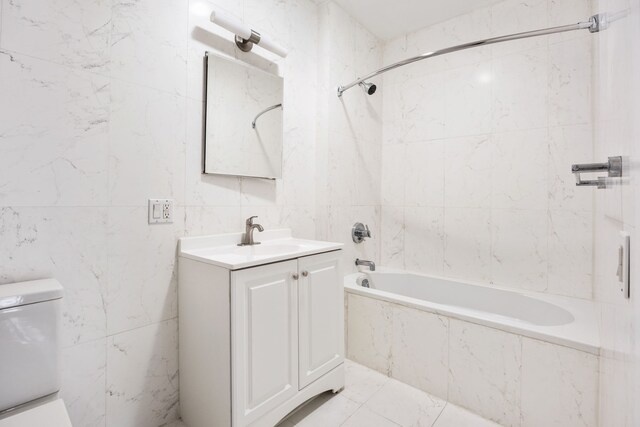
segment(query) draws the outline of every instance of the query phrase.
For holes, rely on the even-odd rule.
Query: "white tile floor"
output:
[[[368,368],[350,361],[346,361],[346,380],[345,389],[338,394],[326,393],[319,396],[291,415],[280,424],[281,427],[340,427],[475,427],[498,427],[498,425],[443,400],[374,371]]]
[[[325,393],[312,400],[292,414],[279,425],[279,427],[406,427],[500,427],[496,423],[489,421],[450,403],[393,379],[387,377],[371,369],[347,360],[345,364],[346,368],[346,380],[345,389],[337,394]],[[188,427],[181,422],[168,424],[167,427]]]

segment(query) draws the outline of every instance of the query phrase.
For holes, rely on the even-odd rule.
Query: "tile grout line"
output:
[[[435,427],[437,424],[438,420],[442,415],[445,409],[449,404],[449,401],[447,400],[446,399],[445,404],[442,408],[442,409],[432,424],[431,427]]]

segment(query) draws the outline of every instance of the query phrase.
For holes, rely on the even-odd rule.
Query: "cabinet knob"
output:
[[[309,274],[309,272],[307,271],[303,271],[302,274],[303,277],[307,277]]]
[[[293,280],[298,280],[299,277],[297,273],[293,273],[292,276]]]

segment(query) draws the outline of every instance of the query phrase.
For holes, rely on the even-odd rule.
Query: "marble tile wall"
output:
[[[571,427],[598,426],[598,356],[592,354],[479,325],[371,298],[348,293],[348,337],[347,354],[350,359],[460,406],[504,426],[538,427],[543,426]],[[619,425],[602,423],[602,426]]]
[[[344,254],[344,264],[346,272],[355,271],[354,259],[359,258],[380,262],[381,220],[380,204],[382,140],[382,102],[381,91],[369,97],[358,87],[344,93],[339,99],[336,91],[338,84],[348,84],[357,77],[382,66],[382,43],[334,2],[319,2],[319,57],[323,60],[319,63],[318,120],[316,147],[316,228],[318,238],[345,243]],[[357,221],[369,225],[373,237],[360,244],[353,243],[350,230]],[[372,81],[380,85],[380,78]]]
[[[582,298],[592,298],[593,217],[593,189],[575,189],[570,163],[593,160],[591,67],[593,35],[584,31],[505,43],[442,56],[400,68],[384,75],[381,207],[381,256],[383,265],[516,288],[542,291]],[[557,1],[553,0],[505,1],[403,36],[385,43],[384,64],[429,51],[478,39],[586,20],[592,13],[589,0]]]
[[[637,118],[640,113],[640,58],[637,53],[640,48],[640,2],[636,0],[595,0],[594,9],[609,13],[613,18],[608,29],[598,34],[594,48],[594,128],[595,154],[597,158],[620,155],[624,158],[623,174],[628,177],[622,185],[615,185],[596,193],[595,208],[595,241],[594,284],[595,298],[601,304],[600,323],[602,347],[600,381],[600,425],[605,426],[635,426],[640,424],[640,409],[636,403],[640,394],[640,305],[637,288],[640,284],[640,255],[637,251],[631,250],[631,299],[625,299],[620,291],[620,284],[615,274],[620,230],[630,232],[632,245],[637,236],[638,215],[640,211],[637,205],[640,201],[637,160],[640,129]]]
[[[297,235],[313,238],[316,234],[316,149],[318,70],[318,4],[309,0],[94,0],[86,3],[69,0],[0,0],[0,247],[0,284],[45,277],[56,277],[65,287],[63,337],[63,394],[74,426],[156,427],[178,417],[176,245],[178,236],[242,230],[243,218],[255,214],[266,228],[290,226]],[[206,50],[237,57],[259,67],[274,67],[285,76],[284,153],[283,180],[272,181],[201,175],[203,57]],[[228,32],[208,22],[208,15],[215,6],[263,31],[290,48],[286,61],[257,47],[251,54],[238,53]],[[359,184],[363,213],[354,207],[353,215],[376,227],[378,220],[374,197],[376,181],[368,179],[372,171],[360,167],[359,175],[370,188]],[[151,196],[175,199],[175,222],[169,225],[147,226],[147,201]],[[332,207],[334,235],[338,235],[348,203],[335,205],[332,198],[323,205]],[[377,42],[359,31],[358,46],[372,47]],[[368,154],[378,166],[378,148]],[[371,130],[362,137],[362,144],[373,138]],[[351,154],[360,146],[348,143]]]

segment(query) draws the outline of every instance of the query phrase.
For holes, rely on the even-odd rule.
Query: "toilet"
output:
[[[60,386],[60,343],[62,287],[59,282],[53,279],[45,279],[4,285],[0,286],[0,427],[68,427],[72,426],[63,400],[57,396]]]

